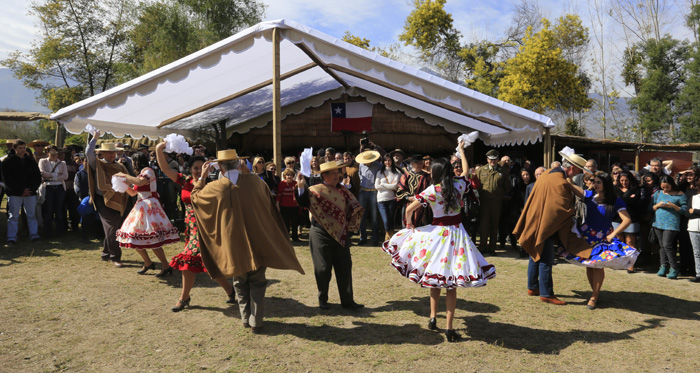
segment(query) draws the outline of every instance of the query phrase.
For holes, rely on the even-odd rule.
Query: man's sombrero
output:
[[[238,155],[236,150],[234,149],[228,149],[226,150],[222,150],[217,152],[217,159],[213,160],[216,162],[235,161],[233,160],[245,159],[249,158],[248,156],[240,157]]]
[[[585,167],[586,161],[584,158],[575,153],[574,148],[566,147],[558,153],[563,157],[564,160],[573,165],[581,169],[582,170],[590,173],[590,171]]]
[[[45,147],[51,144],[47,141],[36,139],[34,140],[28,144],[26,144],[30,147],[36,147],[38,146]]]
[[[15,139],[9,139],[2,145],[4,145],[9,148],[12,148],[14,145]]]
[[[335,161],[330,161],[324,163],[320,165],[320,170],[318,171],[312,171],[313,174],[321,174],[321,173],[341,168],[346,166],[346,164],[342,163],[338,163]]]
[[[355,161],[361,164],[366,164],[371,163],[375,161],[380,158],[380,154],[378,151],[370,150],[366,150],[356,156]]]
[[[402,150],[398,148],[389,153],[393,156],[392,157],[397,153],[400,154],[405,158],[403,159],[407,158],[407,154]]]
[[[100,148],[95,149],[95,151],[103,152],[114,151],[121,151],[124,149],[116,146],[116,143],[108,142],[104,142],[100,144]]]

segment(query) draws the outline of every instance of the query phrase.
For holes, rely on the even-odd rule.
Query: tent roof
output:
[[[477,130],[486,144],[495,145],[533,143],[541,140],[543,129],[555,126],[550,118],[504,102],[379,55],[289,20],[277,20],[258,24],[197,52],[128,82],[60,110],[50,117],[63,123],[68,131],[78,134],[89,124],[118,136],[124,135],[157,137],[177,132],[194,138],[202,126],[226,119],[228,130],[243,133],[253,128],[265,126],[272,118],[272,33],[275,28],[280,29],[281,91],[282,115],[297,114],[310,107],[316,107],[345,93],[353,97],[362,96],[372,103],[381,103],[391,110],[404,112],[407,116],[423,118],[428,124],[441,126],[451,133],[465,133]]]

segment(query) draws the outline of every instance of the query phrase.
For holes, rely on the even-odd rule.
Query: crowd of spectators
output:
[[[700,282],[700,171],[696,165],[673,175],[671,162],[653,158],[645,168],[638,170],[627,164],[612,164],[610,170],[617,196],[623,199],[632,222],[619,238],[642,252],[637,264],[649,268],[659,266],[658,275],[667,277],[692,276],[691,281]],[[85,157],[80,146],[69,146],[62,149],[39,140],[27,143],[21,140],[8,141],[7,155],[1,159],[2,194],[7,195],[7,245],[16,245],[21,220],[30,240],[59,239],[68,231],[74,232],[87,242],[100,232],[99,216],[89,205],[88,182]],[[359,244],[378,245],[405,225],[404,208],[431,183],[429,169],[431,157],[423,154],[408,155],[400,149],[388,151],[364,138],[358,150],[342,152],[330,147],[320,150],[307,160],[310,171],[318,171],[321,164],[333,161],[345,165],[340,170],[341,182],[358,200],[365,210],[359,234]],[[476,188],[463,195],[463,224],[475,241],[484,255],[496,255],[506,250],[526,256],[511,233],[539,176],[559,164],[539,166],[525,159],[519,161],[494,149],[482,156],[476,155],[471,170],[462,170],[458,157],[452,155],[450,162],[456,175],[470,178]],[[301,166],[299,156],[285,156],[283,165],[278,165],[257,154],[248,161],[248,171],[257,175],[269,188],[272,198],[276,201],[292,239],[297,242],[310,222],[308,210],[300,207],[293,192]],[[117,159],[133,176],[134,172],[132,154],[140,152],[149,156],[149,166],[158,175],[158,193],[167,216],[175,223],[184,219],[184,206],[180,198],[180,187],[160,170],[155,154],[145,144],[130,148],[117,143]],[[597,159],[589,159],[585,167],[591,172],[578,175],[571,181],[584,189],[593,189],[593,175],[600,171]],[[167,164],[173,170],[184,175],[190,174],[189,155],[167,154]],[[411,217],[416,226],[431,223],[430,209],[417,209]],[[193,155],[213,159],[204,146],[195,145]],[[318,174],[312,172],[305,180],[310,187],[322,181]],[[204,177],[219,178],[217,170]],[[281,177],[277,176],[277,166],[283,167]],[[627,272],[634,273],[637,269],[631,266]]]

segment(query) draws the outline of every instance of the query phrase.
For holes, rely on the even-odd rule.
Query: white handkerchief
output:
[[[166,145],[164,151],[167,153],[173,153],[193,155],[193,150],[187,142],[184,136],[177,134],[173,133],[166,136],[164,140],[166,141]]]
[[[85,128],[85,131],[89,133],[90,135],[94,136],[96,129],[95,127],[90,124],[87,124]]]
[[[456,157],[460,157],[459,145],[460,141],[464,143],[464,147],[467,147],[473,143],[477,139],[479,135],[479,131],[474,131],[468,134],[462,134],[458,139],[458,144],[456,148]]]
[[[313,155],[313,148],[305,148],[300,157],[301,171],[299,172],[306,177],[310,177],[311,173],[311,167],[310,162]]]
[[[129,186],[128,185],[125,178],[123,177],[119,177],[115,175],[113,175],[111,180],[112,184],[112,188],[115,192],[122,193],[126,192]]]

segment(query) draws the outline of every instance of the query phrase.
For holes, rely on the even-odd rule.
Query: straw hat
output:
[[[217,159],[213,161],[219,162],[226,161],[232,161],[241,159],[245,159],[250,158],[247,156],[243,157],[239,157],[236,150],[234,149],[229,149],[225,150],[222,150],[217,152]]]
[[[17,140],[13,139],[8,139],[4,144],[6,147],[11,148],[14,146],[14,142]]]
[[[51,144],[47,141],[36,139],[34,140],[28,144],[26,145],[29,147],[36,147],[38,146],[45,147]]]
[[[318,171],[312,171],[313,174],[318,174],[336,169],[338,169],[346,166],[346,164],[342,163],[338,163],[335,161],[330,161],[324,163],[320,165],[320,170]]]
[[[115,143],[112,143],[105,142],[101,143],[100,148],[95,149],[95,151],[104,152],[119,151],[123,150],[123,148],[117,147]]]
[[[371,163],[375,161],[380,158],[380,153],[377,151],[371,150],[367,150],[363,152],[356,156],[355,161],[362,164],[366,164]]]
[[[579,155],[574,153],[574,149],[566,147],[560,151],[559,150],[559,154],[563,157],[564,160],[586,172],[590,173],[590,171],[585,167],[586,161],[584,158]]]

